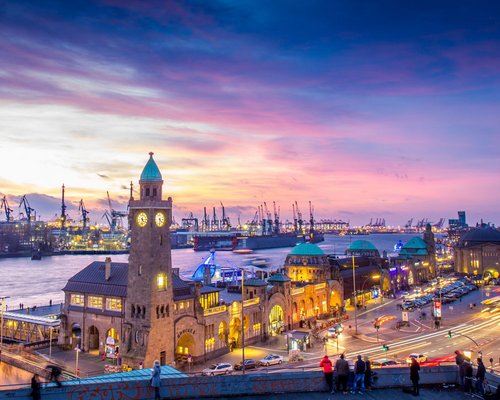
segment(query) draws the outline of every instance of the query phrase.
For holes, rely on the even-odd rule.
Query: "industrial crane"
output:
[[[293,217],[294,230],[297,235],[298,233],[298,223],[296,215],[295,205],[296,204],[292,203]]]
[[[272,234],[272,229],[273,221],[271,215],[271,214],[268,209],[267,204],[266,202],[262,203],[264,204],[264,234],[268,235]]]
[[[210,225],[209,217],[206,210],[206,207],[204,207],[203,227],[203,231],[206,232],[207,232],[211,229],[209,229]]]
[[[122,218],[127,216],[128,214],[129,213],[114,210],[112,207],[109,191],[107,191],[107,196],[109,208],[109,214],[111,217],[111,221],[110,226],[113,233],[114,233],[116,228],[118,226],[118,222],[120,219],[121,223],[121,227],[123,225],[123,221]]]
[[[300,234],[303,234],[303,225],[302,214],[299,209],[297,201],[295,201],[295,206],[297,214],[298,219],[297,219],[299,231]]]
[[[186,218],[182,218],[182,227],[188,230],[189,232],[191,229],[191,227],[194,227],[194,231],[197,232],[198,230],[198,218],[194,217],[193,213],[191,211],[190,213]]]
[[[13,211],[9,206],[6,196],[4,196],[2,200],[2,204],[1,208],[3,208],[5,213],[6,219],[7,222],[11,221],[11,214]]]
[[[26,195],[23,195],[22,199],[19,205],[19,207],[20,209],[23,205],[24,207],[25,213],[27,221],[30,222],[32,221],[32,214],[34,214],[34,218],[36,221],[36,213],[34,209],[32,208],[31,207],[27,199]]]
[[[227,217],[225,213],[225,209],[223,204],[221,201],[222,213],[221,228],[224,230],[230,230],[231,226],[229,217]]]
[[[79,209],[78,209],[82,216],[82,229],[84,232],[87,226],[87,223],[89,219],[87,216],[89,213],[89,211],[85,208],[84,204],[83,199],[81,199],[79,205]]]
[[[314,208],[312,205],[311,200],[310,202],[309,200],[310,221],[309,219],[310,225],[309,231],[311,236],[315,235],[314,234]]]
[[[277,235],[281,234],[280,233],[280,215],[279,205],[278,208],[278,212],[277,210],[275,201],[273,201],[274,220],[274,233]]]
[[[61,212],[60,220],[61,222],[61,230],[64,230],[65,228],[65,224],[67,219],[66,210],[67,206],[65,204],[65,187],[63,183],[62,188],[62,193]]]
[[[216,214],[216,209],[217,208],[213,207],[213,213],[212,226],[212,230],[218,230],[219,228],[219,221]]]

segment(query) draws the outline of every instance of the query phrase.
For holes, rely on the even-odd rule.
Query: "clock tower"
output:
[[[135,200],[131,197],[129,205],[129,222],[131,238],[128,273],[128,281],[124,328],[123,360],[131,366],[137,367],[142,360],[144,367],[152,367],[154,360],[159,359],[162,365],[174,361],[173,328],[173,301],[171,247],[169,229],[172,219],[172,199],[162,200],[163,178],[151,152],[140,178],[140,200]]]

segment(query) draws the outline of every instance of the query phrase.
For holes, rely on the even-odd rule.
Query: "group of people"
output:
[[[354,365],[354,369],[352,375],[351,373],[348,361],[345,358],[344,354],[341,354],[340,358],[337,359],[334,366],[332,362],[326,354],[320,362],[320,366],[323,370],[324,374],[330,393],[341,392],[348,394],[348,385],[350,382],[351,393],[356,393],[358,389],[360,394],[367,390],[371,390],[372,380],[372,372],[371,363],[366,355],[363,361],[362,355],[358,355],[357,360]],[[334,371],[336,371],[336,388],[334,388],[333,375]]]
[[[373,374],[371,362],[367,356],[363,357],[359,354],[351,372],[348,361],[345,358],[344,354],[341,354],[340,358],[335,361],[335,366],[326,354],[320,362],[320,367],[322,368],[330,393],[340,392],[347,394],[349,385],[352,394],[358,393],[362,394],[366,390],[371,390],[372,384]],[[419,396],[419,374],[420,366],[416,359],[412,359],[410,367],[410,379],[413,385],[413,395]],[[333,375],[335,370],[336,374],[336,385],[335,389]]]
[[[477,358],[477,366],[475,380],[474,384],[474,371],[470,360],[457,350],[455,352],[456,356],[455,359],[459,372],[459,381],[460,385],[466,393],[471,393],[475,392],[481,395],[485,395],[485,384],[486,368],[481,358]]]

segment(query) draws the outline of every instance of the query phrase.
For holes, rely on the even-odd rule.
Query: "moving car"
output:
[[[328,338],[336,339],[339,333],[340,332],[337,332],[335,328],[329,328],[327,331],[326,336]]]
[[[256,369],[258,366],[258,364],[256,360],[250,359],[246,359],[244,362],[244,369],[247,370],[252,369]],[[241,362],[234,365],[234,370],[242,370],[242,364]]]
[[[283,357],[279,355],[274,354],[270,354],[264,358],[260,360],[259,359],[259,364],[266,366],[274,365],[277,364],[281,364],[283,361]]]
[[[217,363],[219,364],[214,364],[209,367],[209,368],[205,369],[202,371],[202,375],[209,375],[213,376],[216,375],[229,374],[233,372],[233,368],[231,364],[227,363]]]
[[[373,368],[378,368],[387,366],[391,366],[398,365],[398,364],[395,360],[391,360],[387,358],[381,358],[383,359],[373,360],[371,363],[371,364]]]
[[[422,363],[427,361],[427,356],[424,355],[419,353],[412,353],[407,357],[406,362],[409,364],[411,364],[413,358],[417,360],[418,363]]]

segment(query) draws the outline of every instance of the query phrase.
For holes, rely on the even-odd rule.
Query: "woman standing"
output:
[[[155,390],[155,400],[161,400],[160,393],[161,380],[160,376],[161,372],[160,362],[157,360],[154,361],[154,366],[152,370],[151,385]]]
[[[365,389],[370,391],[371,390],[372,378],[372,374],[371,363],[368,356],[366,356],[364,357],[365,365],[365,372],[364,381]]]
[[[31,382],[32,396],[33,400],[40,400],[41,398],[40,389],[40,385],[39,376],[36,374],[34,374],[31,380]]]
[[[419,374],[420,366],[416,359],[412,357],[412,362],[410,368],[410,378],[413,384],[413,393],[414,397],[419,395]]]

